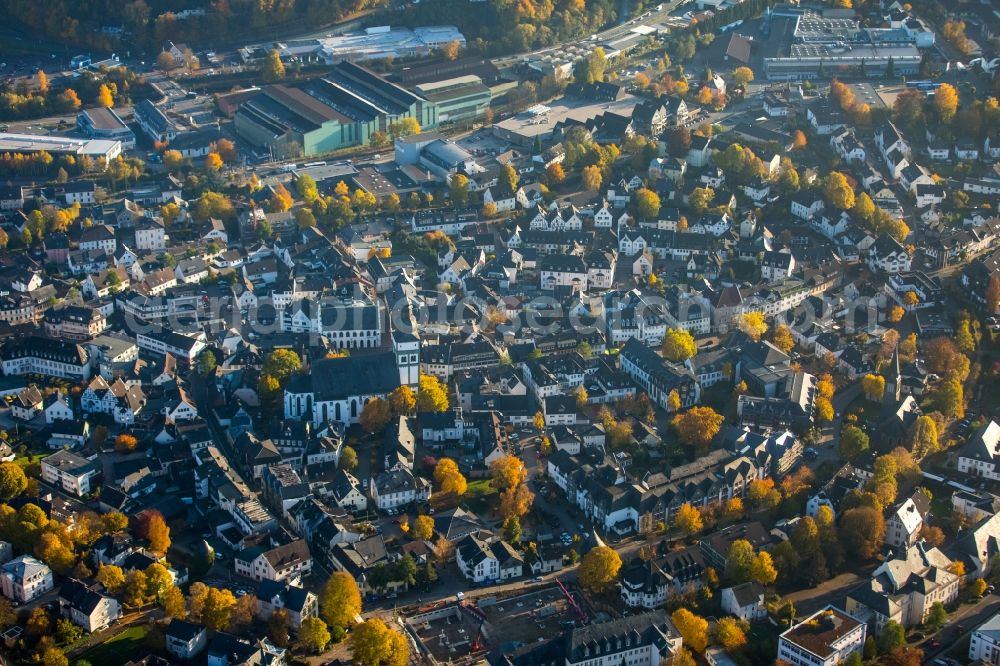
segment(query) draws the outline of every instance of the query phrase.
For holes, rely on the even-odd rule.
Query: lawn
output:
[[[860,396],[849,404],[845,410],[845,414],[856,414],[859,424],[867,423],[874,424],[881,418],[882,404],[873,402],[862,396]]]
[[[495,495],[497,491],[490,485],[491,479],[484,479],[470,480],[468,483],[464,501],[470,511],[479,514],[485,514],[489,507],[490,499],[490,495]]]
[[[150,653],[149,649],[144,640],[150,629],[150,624],[130,626],[110,639],[106,642],[96,646],[84,653],[81,657],[93,664],[125,663],[129,661],[140,659]]]
[[[26,455],[18,455],[13,462],[23,468],[38,462],[49,455],[51,453],[44,453],[32,454],[30,453]]]

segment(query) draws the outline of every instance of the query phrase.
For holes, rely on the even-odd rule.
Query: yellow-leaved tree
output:
[[[591,549],[582,559],[577,571],[578,577],[582,587],[592,593],[599,594],[608,590],[612,584],[616,580],[622,564],[620,557],[616,551],[606,546],[598,546]]]

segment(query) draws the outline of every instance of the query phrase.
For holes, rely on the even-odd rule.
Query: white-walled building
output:
[[[1000,664],[1000,614],[996,614],[974,630],[971,636],[968,657],[970,662],[980,660],[988,664]]]
[[[87,459],[63,449],[41,460],[41,475],[43,481],[76,496],[81,497],[90,493],[95,489],[95,480],[101,469],[98,463]]]
[[[0,589],[5,597],[13,601],[24,603],[31,601],[52,590],[54,585],[52,572],[47,565],[29,555],[23,555],[3,565],[0,569]]]
[[[829,606],[826,609],[819,611],[782,633],[779,639],[778,658],[795,666],[836,666],[842,662],[851,654],[863,650],[866,634],[867,626],[839,609]]]

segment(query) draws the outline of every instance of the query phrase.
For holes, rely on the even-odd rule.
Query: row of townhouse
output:
[[[660,522],[668,523],[682,505],[688,503],[698,507],[723,502],[733,497],[742,497],[751,481],[768,476],[769,469],[759,466],[748,456],[721,450],[713,451],[707,459],[675,468],[668,474],[649,475],[640,483],[629,481],[624,471],[610,458],[602,460],[600,451],[589,447],[576,456],[560,449],[547,460],[547,474],[563,492],[569,502],[578,507],[593,524],[606,533],[621,536],[634,533],[649,533]]]

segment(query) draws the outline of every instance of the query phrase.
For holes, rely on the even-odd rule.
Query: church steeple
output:
[[[900,363],[897,345],[894,349],[893,354],[890,361],[881,373],[885,380],[885,390],[884,397],[885,401],[897,402],[901,399],[902,379]]]

